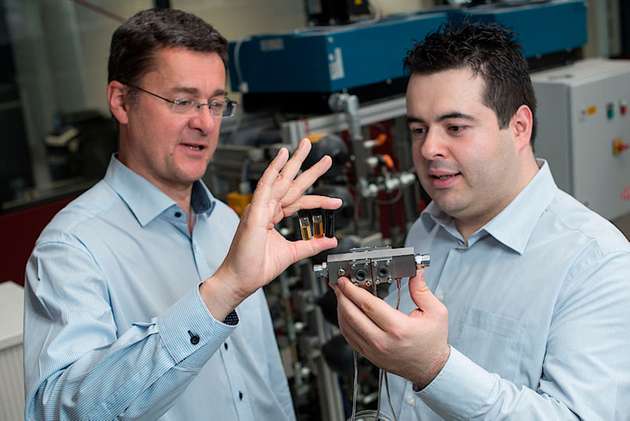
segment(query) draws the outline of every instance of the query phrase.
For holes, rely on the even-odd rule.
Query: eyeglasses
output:
[[[225,118],[232,117],[235,113],[237,102],[229,99],[227,97],[221,100],[217,99],[211,100],[206,103],[201,103],[197,101],[189,99],[176,99],[172,100],[161,96],[143,88],[129,84],[125,85],[160,99],[170,104],[170,107],[172,111],[178,114],[189,114],[194,111],[199,112],[203,107],[207,106],[213,116]]]

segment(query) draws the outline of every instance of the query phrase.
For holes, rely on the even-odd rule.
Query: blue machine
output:
[[[586,43],[586,6],[584,0],[553,0],[547,2],[508,7],[494,6],[419,13],[342,26],[311,29],[286,34],[270,35],[258,35],[229,45],[229,72],[232,89],[251,96],[286,93],[316,93],[323,94],[344,91],[404,78],[403,60],[408,50],[416,42],[448,21],[456,21],[466,18],[474,21],[495,22],[514,29],[523,46],[526,57],[531,58],[578,49]]]
[[[587,42],[587,9],[584,1],[578,0],[558,0],[542,3],[536,3],[515,7],[481,7],[467,10],[466,14],[469,20],[484,22],[494,22],[510,28],[517,34],[518,40],[523,48],[524,55],[528,58],[540,57],[549,54],[581,48]]]
[[[264,92],[335,92],[404,76],[403,60],[406,52],[414,41],[420,40],[448,19],[446,13],[423,13],[399,18],[385,19],[375,22],[363,23],[319,29],[310,29],[294,33],[274,35],[258,35],[229,45],[229,70],[232,89],[245,93]]]

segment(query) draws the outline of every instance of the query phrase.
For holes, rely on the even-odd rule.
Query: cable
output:
[[[380,396],[382,386],[384,369],[379,369],[378,389],[377,394],[377,407],[375,419],[378,421],[380,418],[380,414],[381,410],[380,405],[381,401]],[[374,282],[373,289],[373,294],[377,296],[377,287],[376,282]]]
[[[377,406],[376,415],[375,417],[377,421],[380,419],[381,408],[380,407],[381,403],[380,394],[382,386],[384,373],[385,373],[385,370],[379,368],[378,392],[377,395]]]
[[[353,349],[353,364],[354,368],[353,385],[353,393],[352,408],[351,421],[355,421],[356,413],[356,403],[358,396],[358,361],[357,352]]]
[[[356,421],[357,417],[374,417],[374,421],[391,421],[388,416],[381,414],[381,402],[380,397],[383,380],[384,380],[387,399],[390,411],[394,421],[398,421],[391,398],[388,379],[388,371],[379,368],[379,375],[377,397],[377,407],[376,411],[372,410],[364,410],[357,413],[356,411],[356,407],[358,396],[358,353],[353,349],[353,366],[354,370],[353,383],[352,413],[349,421]],[[399,310],[401,294],[401,279],[397,278],[395,279],[397,292],[395,309]],[[374,283],[373,292],[376,296],[376,285]]]
[[[385,372],[385,381],[386,393],[389,406],[391,413],[394,418],[394,421],[397,421],[397,417],[395,413],[391,399],[390,391],[389,386],[387,374],[389,373]]]
[[[385,381],[386,393],[388,401],[392,416],[394,417],[394,421],[397,421],[397,417],[395,413],[391,399],[391,397],[388,380],[387,373],[385,371]],[[401,293],[401,281],[400,277],[395,279],[396,285],[396,290],[397,292],[395,310],[399,310],[400,305]]]
[[[379,373],[378,400],[376,419],[377,421],[381,418],[380,411],[380,397],[383,377],[384,379],[385,387],[387,399],[389,407],[391,414],[395,421],[397,421],[397,417],[395,413],[391,399],[391,395],[389,387],[388,378],[388,371],[381,369]],[[401,281],[399,278],[395,278],[397,294],[395,310],[399,309],[401,293]]]

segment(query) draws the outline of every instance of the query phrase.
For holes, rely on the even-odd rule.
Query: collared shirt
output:
[[[200,298],[199,285],[214,273],[226,255],[238,222],[236,214],[214,198],[201,182],[194,182],[191,201],[195,222],[192,235],[188,229],[187,216],[177,204],[145,179],[133,172],[113,157],[104,179],[61,211],[42,232],[27,266],[25,306],[24,353],[26,392],[25,416],[29,420],[109,420],[116,419],[177,420],[294,420],[292,403],[274,335],[268,305],[261,289],[240,304],[233,320],[216,321]]]
[[[416,393],[409,382],[390,374],[391,400],[399,421],[455,419],[460,420],[630,420],[630,245],[623,235],[608,222],[556,187],[547,164],[540,160],[541,168],[525,189],[500,213],[465,242],[451,219],[432,202],[415,223],[408,236],[407,245],[415,247],[416,253],[431,253],[431,266],[424,271],[428,287],[448,308],[450,356],[444,368],[426,388]],[[405,283],[401,293],[401,311],[408,312],[415,308]],[[381,406],[386,413],[391,412],[383,393]],[[389,296],[390,303],[395,300],[395,293]]]

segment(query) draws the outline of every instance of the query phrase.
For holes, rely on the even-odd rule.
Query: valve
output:
[[[620,138],[614,138],[612,144],[612,152],[613,156],[619,156],[625,151],[629,149],[630,149],[630,144],[625,142]]]

